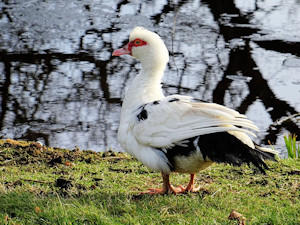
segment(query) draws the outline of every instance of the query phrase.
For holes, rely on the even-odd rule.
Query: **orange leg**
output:
[[[149,190],[145,192],[141,192],[141,194],[148,194],[152,195],[157,194],[165,194],[170,193],[174,194],[190,192],[198,192],[200,188],[199,187],[197,188],[194,187],[194,180],[195,174],[191,174],[190,177],[190,181],[187,187],[184,189],[182,186],[174,187],[170,184],[169,178],[169,174],[166,174],[162,173],[163,181],[163,188],[153,189],[149,189]]]
[[[164,194],[171,193],[175,194],[184,192],[185,189],[181,186],[177,187],[173,187],[170,183],[169,178],[169,174],[166,174],[162,173],[163,183],[163,188],[153,189],[149,189],[149,190],[145,192],[141,192],[141,194],[148,194],[152,195],[157,194]]]
[[[190,174],[190,181],[188,185],[184,191],[185,192],[198,192],[200,189],[200,187],[194,187],[194,182],[195,174]]]

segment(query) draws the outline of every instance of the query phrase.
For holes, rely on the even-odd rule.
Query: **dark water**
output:
[[[148,0],[138,1],[122,0],[118,1],[68,0],[64,1],[54,0],[49,1],[29,0],[1,0],[0,5],[0,119],[1,137],[40,141],[48,145],[70,148],[92,149],[98,151],[110,148],[121,150],[116,139],[121,103],[127,86],[140,69],[139,63],[128,56],[118,57],[110,56],[113,50],[126,44],[130,30],[138,25],[143,26],[160,34],[165,41],[170,51],[171,57],[163,82],[165,94],[187,94],[206,101],[220,103],[244,113],[262,129],[255,141],[265,145],[270,141],[279,149],[283,149],[283,135],[289,132],[296,133],[299,137],[299,116],[285,120],[288,116],[299,113],[300,107],[300,0],[245,1],[211,0],[198,1],[188,0],[180,1]]]

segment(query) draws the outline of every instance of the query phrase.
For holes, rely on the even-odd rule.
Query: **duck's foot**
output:
[[[170,194],[168,193],[175,194],[182,194],[190,192],[198,192],[200,189],[200,187],[194,187],[194,179],[195,175],[193,174],[191,174],[190,179],[190,181],[187,187],[185,188],[184,189],[181,185],[177,187],[172,187],[174,186],[170,185],[169,179],[169,175],[167,174],[162,173],[163,181],[163,188],[154,189],[150,189],[147,191],[139,193],[142,194],[148,194],[152,195],[161,194]]]
[[[152,195],[161,194],[167,194],[171,193],[172,194],[176,194],[185,192],[185,188],[181,187],[183,186],[174,187],[171,185],[166,188],[164,186],[163,188],[151,189],[147,190],[149,191],[141,192],[141,194],[148,194]]]
[[[190,181],[184,192],[186,193],[187,192],[199,192],[200,188],[201,187],[195,187],[194,184],[194,180],[195,174],[190,174]]]
[[[199,192],[200,188],[201,187],[193,187],[189,188],[187,187],[184,191],[184,193],[190,192],[195,193],[195,192]]]

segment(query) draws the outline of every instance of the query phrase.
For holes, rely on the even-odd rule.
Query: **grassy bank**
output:
[[[246,219],[246,224],[300,224],[300,159],[290,159],[282,160],[278,163],[268,162],[270,169],[265,176],[246,166],[239,168],[222,164],[214,165],[209,169],[198,173],[196,183],[202,187],[199,193],[181,195],[141,196],[139,192],[147,189],[161,186],[161,178],[159,173],[153,173],[127,154],[107,152],[103,154],[75,149],[71,151],[62,149],[44,147],[37,143],[19,142],[11,140],[1,140],[0,145],[0,224],[164,224],[242,224],[242,220],[228,220],[229,213],[234,210],[242,214]],[[172,174],[171,180],[174,185],[184,184],[188,182],[189,176],[184,174]]]

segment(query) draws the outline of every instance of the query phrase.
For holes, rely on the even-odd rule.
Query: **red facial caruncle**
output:
[[[138,47],[142,46],[147,45],[147,42],[138,38],[130,42],[122,48],[116,50],[111,54],[114,56],[118,56],[126,54],[128,54],[132,55],[132,47]]]

